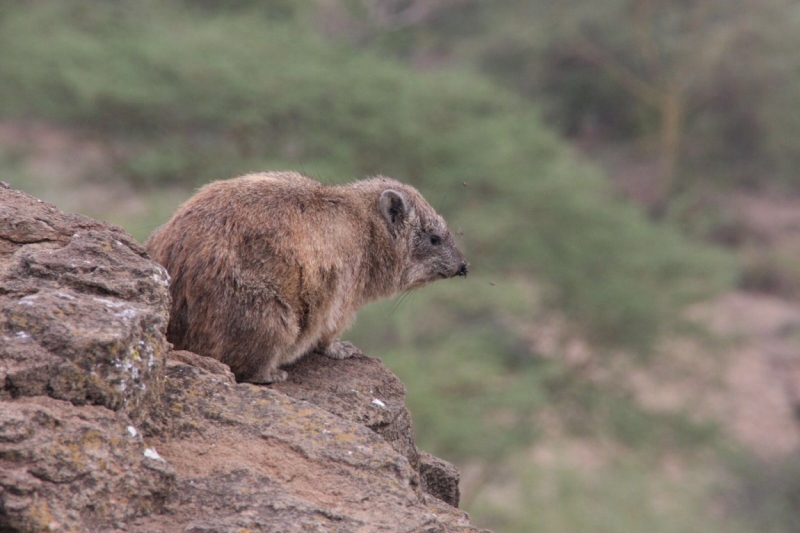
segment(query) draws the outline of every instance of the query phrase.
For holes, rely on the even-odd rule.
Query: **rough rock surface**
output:
[[[414,470],[420,475],[420,482],[423,490],[455,507],[459,504],[459,472],[451,464],[426,453],[420,453],[414,442],[410,414],[405,405],[406,388],[398,378],[386,370],[379,359],[362,356],[343,360],[335,360],[316,353],[300,360],[289,368],[289,378],[285,382],[274,384],[272,388],[295,398],[307,401],[337,416],[368,427],[383,437],[398,452],[405,456]]]
[[[163,356],[168,346],[162,333],[167,319],[168,300],[166,271],[148,259],[143,248],[121,229],[83,216],[62,213],[54,206],[20,192],[0,188],[0,362],[0,399],[46,395],[78,405],[96,404],[125,412],[135,420],[140,419],[159,396],[163,385]]]
[[[69,402],[38,396],[2,402],[0,415],[0,531],[98,531],[122,527],[129,520],[141,515],[159,511],[174,482],[175,474],[172,468],[145,446],[142,437],[126,419],[107,409],[95,406],[76,407]]]
[[[465,514],[447,503],[458,503],[457,472],[450,464],[417,451],[404,403],[405,388],[377,359],[365,358],[341,361],[311,357],[291,369],[292,381],[269,388],[236,383],[225,364],[188,352],[169,352],[164,335],[168,306],[166,272],[149,260],[139,244],[118,228],[80,216],[61,213],[53,206],[19,192],[0,188],[0,523],[0,531],[188,531],[192,532],[257,531],[392,531],[425,532],[476,531]]]

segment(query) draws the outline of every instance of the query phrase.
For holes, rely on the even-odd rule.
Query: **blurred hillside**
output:
[[[202,183],[260,169],[297,169],[328,183],[382,172],[415,185],[448,220],[473,266],[468,281],[440,283],[363,312],[351,337],[369,354],[382,357],[406,383],[419,441],[464,469],[465,504],[477,522],[498,531],[750,531],[793,531],[798,515],[792,510],[800,477],[778,466],[766,470],[758,438],[748,441],[730,407],[743,396],[730,393],[728,377],[759,358],[759,332],[741,329],[752,316],[732,313],[743,297],[745,310],[756,308],[735,287],[789,293],[800,273],[774,243],[796,238],[796,233],[761,231],[745,215],[755,204],[751,195],[795,194],[798,169],[791,140],[800,124],[794,75],[797,8],[789,2],[561,2],[397,1],[179,1],[16,1],[0,4],[0,166],[4,181],[62,206],[119,223],[142,240]],[[799,320],[790,307],[764,326],[780,353],[793,351]],[[797,431],[788,406],[768,438]],[[789,438],[770,460],[789,455],[797,443]],[[753,386],[754,398],[775,385],[768,379]],[[708,319],[731,316],[722,326]]]

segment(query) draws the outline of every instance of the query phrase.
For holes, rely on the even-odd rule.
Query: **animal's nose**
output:
[[[459,270],[457,271],[457,275],[466,277],[467,276],[469,264],[467,262],[463,262],[460,266]]]

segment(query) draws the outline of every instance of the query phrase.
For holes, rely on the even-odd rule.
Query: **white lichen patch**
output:
[[[117,301],[106,298],[97,297],[93,297],[93,300],[103,304],[110,308],[118,308],[123,307],[128,304],[124,303],[126,302]]]
[[[131,306],[128,302],[112,300],[107,298],[93,297],[93,300],[106,306],[110,310],[112,310],[112,314],[114,317],[126,319],[128,320],[133,319],[139,316],[139,312],[135,307]]]
[[[156,460],[163,461],[165,461],[164,460],[158,453],[155,449],[151,448],[146,448],[143,453],[145,457]]]
[[[371,447],[360,445],[356,445],[356,448],[361,454],[366,455],[374,455],[374,451]]]
[[[129,358],[122,359],[121,361],[115,361],[114,366],[119,370],[129,375],[133,380],[137,380],[139,377],[139,368],[134,364],[132,356],[129,360]],[[121,382],[121,386],[124,391],[125,378]]]
[[[76,299],[76,297],[70,294],[57,291],[57,292],[54,293],[54,295],[61,299],[70,301]]]
[[[115,317],[128,319],[132,319],[137,318],[138,314],[137,310],[131,307],[127,307],[114,314]]]
[[[21,298],[17,301],[17,304],[22,305],[28,305],[30,306],[35,305],[35,301],[38,297],[37,293],[31,295],[25,296]]]
[[[376,405],[382,408],[386,408],[386,404],[377,398],[374,398],[371,403]]]
[[[133,346],[129,347],[124,356],[116,358],[112,363],[117,372],[112,379],[118,389],[124,396],[123,401],[127,404],[130,396],[137,397],[148,388],[145,378],[150,374],[156,363],[154,348],[145,341],[140,339]]]
[[[170,277],[168,271],[164,267],[160,265],[156,265],[157,269],[158,269],[158,273],[154,273],[152,277],[156,282],[161,284],[165,287],[169,287]]]
[[[147,363],[148,369],[152,369],[155,364],[155,356],[153,347],[142,340],[139,340],[137,344],[138,348],[138,356],[140,359],[147,358]]]
[[[114,362],[114,366],[118,369],[129,373],[133,370],[134,366],[133,362],[127,359],[118,360]]]

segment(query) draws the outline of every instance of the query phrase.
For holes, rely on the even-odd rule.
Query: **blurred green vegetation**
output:
[[[365,352],[379,354],[407,385],[409,392],[407,399],[423,448],[453,459],[483,458],[492,461],[524,448],[537,436],[535,415],[546,409],[554,411],[568,435],[581,438],[608,438],[625,447],[656,455],[666,450],[690,448],[712,444],[718,433],[713,425],[691,422],[683,414],[650,413],[638,407],[624,389],[610,390],[599,385],[550,354],[537,353],[526,337],[525,325],[544,321],[549,309],[542,305],[539,291],[522,279],[491,282],[492,277],[480,274],[469,291],[469,298],[463,297],[464,283],[455,281],[432,286],[401,301],[377,303],[361,314],[355,330],[349,334]]]
[[[527,465],[514,470],[524,499],[512,511],[472,497],[476,519],[504,531],[734,531],[708,514],[711,496],[704,483],[682,496],[680,483],[647,479],[665,455],[688,455],[693,464],[720,447],[718,429],[681,413],[653,413],[638,406],[621,381],[605,387],[551,354],[539,353],[527,333],[553,313],[564,314],[571,335],[587,340],[600,355],[622,349],[636,366],[650,363],[658,336],[673,333],[684,306],[731,286],[738,273],[731,255],[686,237],[670,219],[658,224],[613,193],[604,175],[567,146],[554,130],[577,133],[593,113],[611,109],[614,137],[628,139],[658,130],[655,111],[621,96],[601,66],[577,61],[564,43],[555,44],[551,17],[530,18],[525,2],[459,3],[462,9],[438,11],[418,24],[396,26],[378,16],[363,2],[173,0],[30,2],[20,0],[0,4],[0,120],[45,121],[101,144],[114,166],[107,175],[86,177],[89,183],[121,181],[151,201],[143,220],[118,220],[141,239],[166,216],[165,187],[187,194],[202,183],[251,171],[291,168],[333,183],[380,172],[414,184],[448,220],[473,267],[468,280],[443,282],[362,312],[351,336],[365,352],[383,357],[409,388],[408,400],[421,446],[452,460],[488,464],[484,484],[500,483],[517,461]],[[539,426],[544,411],[558,418],[566,437],[608,442],[634,459],[608,465],[588,477],[576,471],[557,471],[552,494],[543,490],[542,471],[528,465],[524,454],[542,433]],[[15,185],[34,193],[48,186],[20,172],[17,156],[0,150],[0,165]],[[453,59],[436,73],[407,64],[438,51]],[[668,512],[652,502],[669,493]],[[102,216],[102,208],[88,207],[91,215]]]
[[[577,533],[610,533],[656,531],[668,533],[686,533],[716,531],[735,533],[750,531],[746,525],[730,521],[711,518],[703,508],[707,503],[703,494],[709,490],[709,483],[701,461],[696,460],[690,483],[676,483],[662,477],[642,475],[652,467],[635,457],[621,460],[610,466],[584,465],[583,469],[570,464],[569,458],[556,457],[549,460],[555,464],[543,466],[520,461],[506,475],[521,480],[521,500],[516,506],[497,500],[484,503],[480,512],[491,517],[493,526],[498,532],[523,533],[542,531],[567,531]]]
[[[727,489],[727,505],[737,513],[748,517],[752,530],[767,533],[780,533],[799,530],[800,524],[800,462],[796,453],[780,460],[766,462],[753,459],[737,461],[733,470],[738,482],[733,489]]]
[[[718,186],[800,191],[798,164],[800,129],[800,59],[796,53],[800,40],[800,7],[791,0],[767,0],[756,2],[721,0],[565,0],[558,3],[520,0],[433,2],[384,0],[371,10],[351,9],[350,21],[359,27],[361,40],[389,55],[420,64],[448,61],[471,66],[524,97],[540,104],[548,123],[569,137],[619,145],[629,142],[636,150],[676,158],[664,192],[673,195],[711,181]],[[673,140],[664,137],[674,125]]]
[[[465,247],[477,270],[507,275],[516,271],[539,275],[553,284],[552,297],[597,340],[643,349],[651,343],[675,306],[722,286],[731,279],[732,265],[723,255],[691,243],[671,229],[650,224],[636,209],[613,198],[602,177],[582,163],[543,126],[535,109],[477,75],[455,70],[436,75],[419,73],[375,55],[326,42],[301,18],[274,17],[251,10],[189,10],[177,2],[44,2],[25,9],[6,9],[0,20],[0,69],[5,89],[0,96],[0,114],[5,117],[46,119],[69,125],[110,145],[120,177],[140,185],[197,184],[258,169],[298,168],[327,182],[382,172],[418,186],[464,232]]]

